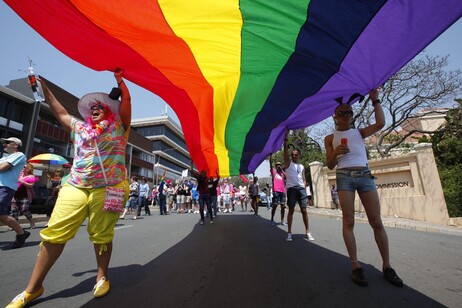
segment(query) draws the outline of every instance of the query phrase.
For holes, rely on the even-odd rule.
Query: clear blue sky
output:
[[[31,58],[35,65],[36,73],[42,75],[64,89],[78,97],[90,92],[109,91],[116,84],[111,72],[96,72],[72,60],[56,49],[40,36],[10,9],[2,0],[0,6],[0,36],[2,40],[2,46],[0,50],[0,85],[7,85],[11,79],[23,78],[27,75],[28,59]],[[434,41],[426,50],[431,55],[450,55],[448,69],[462,69],[462,20],[459,20]],[[166,105],[158,96],[132,83],[128,83],[132,98],[134,119],[161,115]],[[168,107],[168,114],[178,122],[177,118],[173,111]],[[267,176],[258,172],[258,176]]]

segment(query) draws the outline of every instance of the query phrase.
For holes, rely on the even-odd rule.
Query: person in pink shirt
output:
[[[35,223],[29,208],[30,203],[34,197],[34,193],[33,188],[34,184],[39,180],[38,177],[33,174],[34,167],[28,162],[24,167],[19,177],[18,182],[18,188],[15,193],[13,199],[11,203],[11,215],[18,221],[20,215],[24,215],[29,220],[31,229],[35,229]]]
[[[288,225],[284,221],[285,211],[286,195],[286,191],[285,182],[286,178],[284,170],[282,168],[282,163],[278,161],[275,164],[275,168],[270,169],[273,182],[273,197],[271,219],[271,224],[275,226],[274,217],[278,204],[280,205],[281,209],[281,225]],[[272,166],[272,159],[270,156],[270,166]]]

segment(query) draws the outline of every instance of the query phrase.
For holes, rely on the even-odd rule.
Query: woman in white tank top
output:
[[[399,287],[403,286],[403,282],[391,267],[389,257],[388,238],[381,219],[379,198],[372,175],[368,169],[367,158],[363,139],[379,131],[385,124],[385,119],[378,95],[378,89],[369,92],[370,100],[374,109],[376,123],[360,129],[352,128],[353,120],[353,112],[351,106],[346,104],[339,105],[335,110],[334,119],[337,124],[337,130],[325,138],[326,158],[328,168],[333,169],[337,166],[337,190],[343,217],[343,238],[351,261],[353,282],[364,287],[368,285],[361,266],[358,260],[354,228],[354,206],[355,192],[357,191],[374,232],[374,236],[383,261],[382,267],[385,279],[392,284]]]

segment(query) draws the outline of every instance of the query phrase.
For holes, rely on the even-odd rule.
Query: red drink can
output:
[[[346,145],[344,146],[348,145],[348,139],[346,138],[341,138],[341,145]]]

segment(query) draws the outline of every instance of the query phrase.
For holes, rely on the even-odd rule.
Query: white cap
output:
[[[22,141],[20,139],[13,137],[9,137],[11,138],[1,138],[0,141],[1,143],[5,143],[6,141],[13,142],[20,146],[22,146]]]

